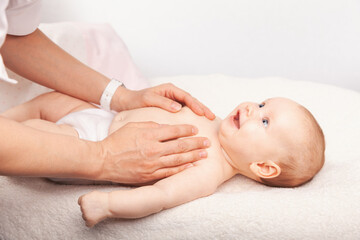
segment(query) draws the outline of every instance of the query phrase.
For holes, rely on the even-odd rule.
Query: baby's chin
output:
[[[227,126],[226,121],[228,119],[225,119],[223,120],[219,119],[219,126],[218,135],[220,143],[224,143],[225,145],[225,139],[230,137],[232,137],[228,135],[230,135],[229,126]]]

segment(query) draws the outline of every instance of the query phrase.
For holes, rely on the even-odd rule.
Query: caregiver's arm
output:
[[[203,157],[201,154],[207,146],[203,144],[206,138],[201,137],[178,139],[187,136],[196,135],[197,129],[189,125],[173,125],[175,126],[162,125],[147,122],[149,123],[134,123],[128,124],[118,130],[97,144],[101,149],[101,156],[91,156],[97,159],[101,168],[97,170],[97,173],[87,176],[77,175],[65,175],[76,178],[88,178],[98,180],[107,180],[124,183],[143,183],[170,176],[185,169],[188,163],[199,160]],[[54,122],[58,121],[62,117],[74,110],[92,107],[92,105],[81,100],[56,92],[51,92],[40,95],[31,100],[6,111],[0,115],[12,120],[22,122],[31,119],[42,119]],[[11,133],[19,130],[9,130],[5,128],[0,130],[0,137],[7,141],[19,142],[20,147],[23,143],[23,138],[12,138],[19,135]],[[50,131],[49,124],[55,124],[44,121],[40,123],[38,122],[30,126],[39,130]],[[37,131],[27,135],[29,139],[24,144],[30,144],[35,140],[29,140],[32,138],[37,140],[42,132]],[[0,151],[3,151],[4,157],[0,161],[5,161],[12,157],[0,146]],[[37,149],[33,154],[40,155],[43,153],[38,151],[50,151],[46,146],[43,150]],[[8,168],[14,167],[13,171],[17,171],[15,162],[10,162]],[[53,146],[60,148],[68,148],[63,141],[59,146]],[[62,159],[61,153],[55,152],[56,158]],[[80,159],[85,166],[92,163],[84,161]],[[60,129],[56,128],[55,133],[61,133]],[[73,158],[78,161],[77,156],[74,154]],[[5,175],[7,171],[0,172]],[[51,159],[47,164],[52,164]],[[20,157],[19,162],[23,161]]]
[[[201,158],[192,155],[197,151],[186,153],[179,152],[178,157],[162,158],[163,154],[170,155],[174,153],[168,145],[175,144],[170,141],[164,144],[156,143],[158,138],[163,139],[169,137],[169,139],[180,138],[186,135],[192,135],[192,126],[164,126],[154,123],[129,123],[100,142],[93,142],[81,140],[76,137],[59,134],[55,134],[38,130],[12,120],[0,117],[0,175],[21,176],[65,177],[99,180],[105,180],[123,183],[140,183],[170,176],[185,169],[188,165],[178,165],[190,161],[194,161]],[[201,147],[203,140],[196,143],[196,139],[191,139],[187,143],[193,142],[194,148]]]
[[[23,36],[19,36],[7,35],[5,42],[1,49],[1,53],[5,64],[9,69],[30,80],[45,86],[89,102],[99,103],[102,92],[109,81],[107,77],[91,69],[66,52],[54,43],[38,29],[31,34]]]
[[[1,49],[1,53],[5,64],[8,68],[22,76],[40,84],[80,99],[98,104],[102,93],[110,79],[88,67],[67,53],[55,44],[38,29],[31,34],[24,36],[16,36],[8,35]],[[204,115],[210,119],[214,119],[215,115],[206,107],[186,92],[169,84],[165,84],[159,86],[139,91],[132,91],[124,88],[120,88],[116,91],[111,103],[112,109],[118,111],[149,106],[156,106],[172,112],[180,111],[178,102],[185,104],[198,115]]]
[[[99,174],[103,163],[101,160],[101,148],[99,144],[83,141],[73,137],[63,135],[53,134],[33,129],[15,121],[0,117],[0,175],[33,176],[54,176],[88,178],[93,178]]]

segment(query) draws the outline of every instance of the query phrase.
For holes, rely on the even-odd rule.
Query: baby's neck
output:
[[[221,144],[219,136],[219,133],[222,120],[221,118],[217,117],[215,120],[211,121],[213,123],[210,125],[203,124],[202,126],[202,130],[206,130],[207,135],[205,134],[204,136],[208,136],[211,140],[215,140],[212,144],[212,148],[217,149],[215,150],[219,156],[217,157],[221,159],[221,160],[223,171],[224,169],[225,178],[228,179],[239,173],[240,173],[238,169],[224,149]],[[211,129],[210,131],[208,130]]]
[[[245,164],[245,166],[238,166],[238,164],[235,164],[233,160],[231,158],[226,152],[224,148],[220,145],[221,147],[222,153],[225,160],[228,165],[232,168],[233,174],[233,175],[240,174],[244,176],[246,176],[250,178],[253,178],[249,176],[252,174],[249,175],[248,168]]]
[[[235,175],[239,173],[242,174],[236,166],[232,160],[226,152],[224,148],[222,147],[221,146],[222,154],[226,162],[226,164],[227,164],[231,167],[233,172],[234,172],[234,176]]]

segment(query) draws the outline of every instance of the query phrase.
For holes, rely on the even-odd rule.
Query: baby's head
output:
[[[323,132],[314,117],[307,109],[293,101],[285,98],[271,98],[260,104],[256,103],[246,102],[241,104],[222,121],[219,134],[219,140],[231,163],[239,172],[239,173],[269,186],[288,187],[295,187],[307,182],[313,178],[322,167],[324,163],[325,142]]]

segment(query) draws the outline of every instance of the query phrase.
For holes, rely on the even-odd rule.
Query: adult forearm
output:
[[[102,165],[100,156],[101,152],[96,143],[89,142],[80,140],[74,137],[58,134],[54,134],[36,130],[14,121],[0,117],[0,175],[59,177],[85,178],[90,179],[96,178]]]
[[[4,44],[1,49],[1,53],[3,57],[6,66],[13,71],[24,77],[40,84],[83,100],[90,102],[99,103],[101,95],[107,84],[110,80],[103,75],[91,69],[73,57],[55,44],[38,29],[32,33],[26,36],[14,36],[8,35]]]

